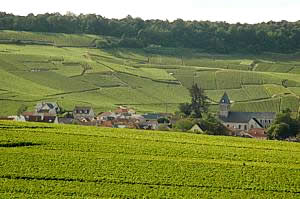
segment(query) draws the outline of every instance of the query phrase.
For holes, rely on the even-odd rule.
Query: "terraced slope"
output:
[[[289,108],[298,116],[300,89],[300,75],[297,68],[300,64],[300,61],[296,58],[285,59],[283,54],[275,58],[271,55],[252,56],[222,55],[207,54],[191,49],[172,49],[156,48],[134,49],[110,49],[102,50],[93,48],[95,41],[108,39],[103,37],[88,35],[73,35],[4,31],[0,31],[0,73],[0,115],[10,115],[15,114],[22,108],[27,107],[30,111],[38,101],[56,101],[66,110],[71,110],[76,105],[92,105],[98,111],[110,110],[117,105],[129,105],[141,112],[149,111],[172,112],[177,110],[178,104],[189,101],[188,89],[194,82],[204,88],[212,103],[216,104],[225,91],[229,94],[230,99],[234,102],[233,109],[241,111],[278,111]],[[36,45],[39,41],[53,42],[53,46],[40,43]],[[6,41],[25,41],[18,45]]]
[[[293,143],[273,141],[261,141],[243,138],[210,136],[182,133],[127,130],[84,127],[73,126],[45,125],[30,123],[22,123],[0,122],[0,197],[41,198],[62,198],[66,197],[79,198],[109,198],[113,197],[120,198],[177,198],[181,197],[192,198],[298,198],[300,194],[300,152],[298,143]]]

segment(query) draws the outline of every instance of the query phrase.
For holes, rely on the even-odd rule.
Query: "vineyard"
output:
[[[55,101],[67,111],[71,111],[75,105],[82,105],[91,106],[98,112],[111,110],[119,105],[131,106],[139,112],[176,112],[180,103],[188,102],[190,98],[188,89],[196,83],[204,89],[209,98],[212,105],[216,104],[226,90],[233,103],[233,110],[242,111],[272,111],[277,112],[288,108],[292,110],[294,115],[298,115],[300,91],[300,79],[299,70],[300,62],[297,57],[289,59],[284,59],[285,55],[281,55],[276,58],[272,55],[264,54],[255,56],[251,55],[229,55],[209,54],[193,49],[150,47],[142,49],[127,49],[121,48],[99,49],[95,48],[95,41],[115,40],[111,38],[82,34],[66,34],[0,31],[0,116],[15,115],[21,108],[26,107],[28,111],[32,111],[36,103],[42,101]],[[213,111],[217,111],[214,106]]]
[[[0,122],[1,133],[0,138],[0,197],[17,197],[26,198],[31,197],[46,198],[69,197],[80,198],[85,197],[96,198],[101,197],[108,198],[112,197],[123,198],[177,198],[181,197],[190,198],[296,198],[300,196],[300,152],[298,143],[292,143],[273,141],[262,141],[240,138],[199,135],[185,133],[159,132],[112,129],[89,127],[67,126],[4,122]]]

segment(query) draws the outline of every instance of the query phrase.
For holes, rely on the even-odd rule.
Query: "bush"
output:
[[[157,120],[159,124],[169,124],[170,123],[169,119],[165,118],[160,118]]]
[[[143,48],[145,47],[143,42],[139,40],[131,38],[124,38],[119,42],[119,46],[121,47],[128,48]]]
[[[181,119],[176,122],[174,126],[175,129],[182,131],[187,131],[191,129],[195,123],[192,119],[188,118],[184,119]]]
[[[168,125],[166,124],[163,124],[159,125],[157,130],[162,131],[169,131],[170,129]]]
[[[112,48],[117,46],[116,43],[113,42],[109,40],[98,40],[95,42],[96,48]]]

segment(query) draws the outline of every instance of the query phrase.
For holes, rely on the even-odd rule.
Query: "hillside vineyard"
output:
[[[118,39],[104,36],[88,35],[40,33],[7,31],[0,31],[0,91],[1,102],[0,116],[14,115],[23,110],[32,111],[38,101],[56,101],[65,111],[72,111],[75,106],[92,106],[97,113],[110,110],[115,107],[121,105],[133,107],[140,112],[174,112],[178,110],[178,105],[190,101],[189,90],[195,82],[203,88],[210,101],[212,113],[217,111],[219,100],[225,91],[233,102],[230,110],[240,112],[279,112],[290,108],[294,116],[298,116],[300,88],[300,66],[297,54],[277,54],[267,53],[259,55],[230,55],[208,54],[196,49],[168,48],[154,46],[141,49],[115,48],[103,48],[99,49],[91,47],[96,41],[107,42]]]

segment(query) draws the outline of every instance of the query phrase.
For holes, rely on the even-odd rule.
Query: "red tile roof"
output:
[[[254,129],[250,129],[248,132],[248,134],[249,134],[254,137],[257,138],[267,138],[267,133],[266,135],[265,129],[259,128],[252,128]]]

